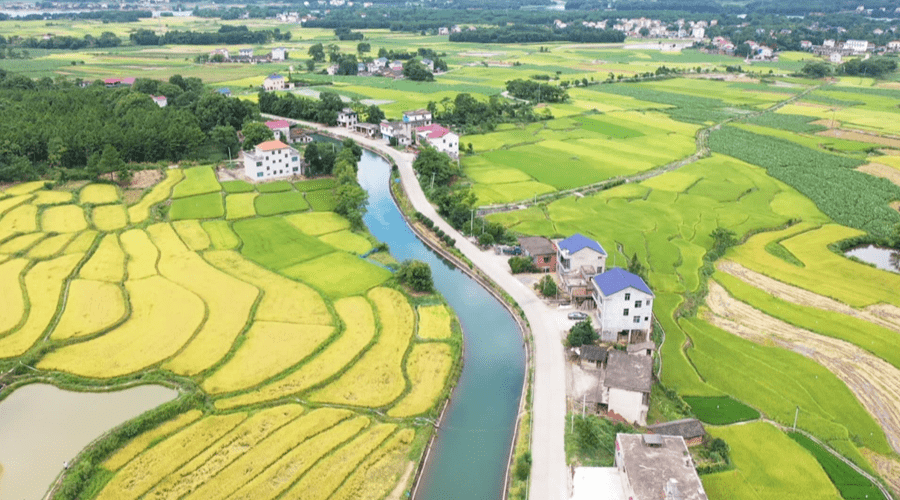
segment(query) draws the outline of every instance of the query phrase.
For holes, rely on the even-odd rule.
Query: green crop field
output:
[[[219,192],[215,192],[206,194],[177,199],[172,201],[169,215],[171,220],[198,219],[208,219],[221,217],[226,213],[223,204],[223,195]]]
[[[310,209],[309,205],[301,193],[293,191],[282,192],[262,194],[257,197],[255,201],[255,205],[257,213],[262,216],[301,211]]]
[[[288,191],[294,190],[292,184],[287,181],[276,181],[258,184],[255,188],[261,193],[274,193]]]
[[[760,416],[759,412],[748,406],[728,396],[714,397],[690,396],[686,396],[682,399],[691,407],[692,412],[703,422],[714,425],[724,425],[751,420],[757,420]]]
[[[239,180],[234,180],[232,181],[225,181],[221,183],[222,189],[227,193],[244,193],[251,192],[255,190],[254,186],[248,182]]]
[[[336,186],[336,179],[324,178],[322,179],[314,179],[293,183],[298,192],[309,192],[330,189]]]
[[[175,186],[172,196],[174,198],[181,198],[196,195],[218,192],[222,189],[211,167],[192,167],[184,170],[185,176],[184,180]]]
[[[796,432],[789,432],[788,436],[799,444],[813,455],[840,492],[842,498],[849,500],[861,500],[868,499],[877,500],[882,499],[887,500],[878,488],[852,468],[803,434]]]

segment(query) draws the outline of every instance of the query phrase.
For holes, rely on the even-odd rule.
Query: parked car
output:
[[[508,246],[505,246],[501,248],[503,254],[510,255],[521,255],[522,251],[521,247],[519,246],[512,247]]]
[[[579,311],[575,311],[568,314],[568,319],[582,321],[588,319],[588,315],[586,313]]]

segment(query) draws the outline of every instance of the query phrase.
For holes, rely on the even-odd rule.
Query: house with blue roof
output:
[[[263,84],[264,91],[284,90],[286,87],[286,83],[285,79],[282,75],[273,73],[264,79]]]
[[[231,92],[229,88],[225,87],[217,89],[217,92],[226,97],[230,97],[231,96]]]
[[[649,341],[652,328],[652,305],[655,295],[642,278],[621,268],[613,268],[592,278],[593,296],[596,306],[595,324],[599,325],[600,340],[606,342],[617,342],[624,339],[628,343]]]
[[[580,272],[584,267],[589,267],[595,270],[594,274],[599,274],[605,272],[605,265],[607,254],[600,243],[581,234],[576,233],[568,238],[561,240],[556,243],[558,250],[558,270],[561,274],[566,273]]]

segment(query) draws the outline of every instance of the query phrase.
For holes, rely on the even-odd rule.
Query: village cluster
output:
[[[357,112],[348,107],[342,109],[338,115],[337,122],[340,127],[352,130],[368,138],[383,138],[390,144],[407,147],[424,144],[446,154],[452,158],[457,158],[459,151],[459,136],[447,128],[433,122],[431,112],[424,109],[413,110],[404,112],[401,121],[382,121],[380,125],[361,122]],[[244,151],[243,156],[245,175],[252,180],[267,180],[280,177],[305,175],[304,165],[301,153],[289,144],[301,143],[305,144],[314,141],[303,128],[297,127],[291,128],[291,124],[286,120],[274,120],[264,123],[273,131],[274,139],[258,144],[253,151]],[[279,75],[271,75],[268,80]]]

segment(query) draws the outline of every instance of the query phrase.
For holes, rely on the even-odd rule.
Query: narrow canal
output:
[[[430,265],[436,287],[458,315],[465,337],[464,367],[423,474],[416,500],[466,499],[471,500],[495,500],[501,497],[510,445],[512,441],[525,369],[525,356],[522,336],[514,320],[500,303],[475,281],[443,260],[420,241],[406,224],[390,193],[390,165],[378,156],[364,149],[359,171],[359,183],[369,194],[369,203],[365,221],[370,231],[375,237],[389,245],[391,254],[399,260],[418,259]]]

